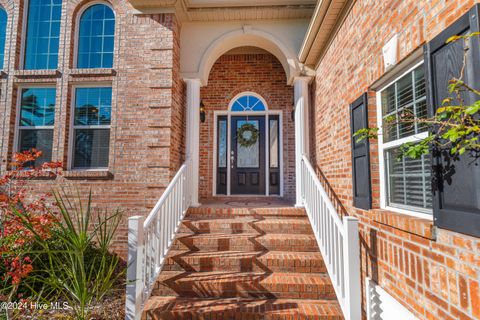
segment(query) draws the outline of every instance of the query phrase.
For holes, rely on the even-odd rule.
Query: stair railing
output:
[[[148,216],[135,216],[128,219],[128,256],[126,302],[126,320],[140,320],[142,315],[145,302],[149,297],[162,268],[163,264],[177,232],[181,222],[191,204],[191,185],[192,169],[188,159],[180,168]]]
[[[308,159],[304,156],[302,160],[301,172],[302,176],[302,199],[329,275],[335,290],[336,295],[346,320],[357,320],[361,319],[361,294],[360,271],[360,255],[358,221],[356,218],[349,216],[344,216],[342,221],[327,193],[320,182]]]

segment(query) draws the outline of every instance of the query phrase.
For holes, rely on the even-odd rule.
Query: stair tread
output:
[[[145,311],[151,313],[160,312],[189,313],[193,315],[205,315],[205,313],[210,313],[226,315],[227,313],[235,314],[239,313],[244,314],[275,315],[291,315],[320,316],[320,319],[343,319],[341,309],[337,301],[328,299],[318,300],[292,299],[267,299],[245,298],[199,299],[199,298],[164,297],[154,296],[149,299],[145,306]]]
[[[218,251],[207,251],[203,250],[199,251],[177,250],[171,250],[168,255],[170,257],[179,255],[193,257],[201,257],[205,256],[212,257],[234,257],[232,258],[243,256],[256,256],[268,258],[274,258],[278,257],[285,258],[292,258],[301,256],[303,258],[311,258],[322,259],[320,252],[299,252],[277,251],[242,251],[238,250]]]
[[[232,235],[227,233],[191,233],[183,232],[177,234],[176,239],[189,238],[222,238],[234,240],[236,238],[252,238],[252,237],[257,239],[261,238],[265,238],[296,239],[306,239],[310,240],[315,238],[314,234],[297,234],[289,233],[291,234],[279,233],[268,233],[264,234],[248,232],[236,234]]]
[[[246,217],[224,218],[214,218],[210,217],[187,217],[181,222],[188,222],[221,223],[247,223],[251,222],[258,223],[269,223],[282,224],[297,223],[308,224],[310,223],[307,217],[303,217],[289,218],[278,219],[275,217],[271,217],[259,219],[251,217]]]
[[[216,282],[247,281],[254,281],[280,283],[286,283],[291,282],[298,283],[301,281],[305,284],[332,285],[330,279],[327,273],[307,273],[285,272],[231,272],[225,271],[203,272],[163,271],[158,279],[160,281],[172,280],[175,281]]]

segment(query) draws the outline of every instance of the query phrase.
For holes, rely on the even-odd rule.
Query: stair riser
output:
[[[298,252],[318,252],[319,250],[315,240],[311,239],[290,240],[288,239],[262,239],[261,237],[243,238],[237,238],[233,237],[228,239],[224,238],[203,239],[189,238],[176,239],[172,246],[172,250],[187,250],[196,251],[200,250],[209,251],[226,251],[230,250],[237,251],[243,250],[250,251],[261,251],[266,250],[275,251]]]
[[[261,234],[312,234],[312,230],[310,225],[308,222],[302,223],[278,223],[278,221],[270,223],[264,222],[220,222],[222,221],[215,222],[189,221],[182,223],[179,232],[184,233],[207,233],[230,234],[252,233]]]
[[[262,259],[262,257],[244,258],[217,257],[213,258],[192,257],[185,256],[183,257],[168,257],[163,267],[163,271],[186,271],[190,272],[221,271],[248,272],[254,271],[255,272],[286,272],[309,273],[321,273],[326,272],[325,265],[321,259],[298,260],[292,259]]]
[[[335,299],[335,295],[333,286],[329,285],[301,284],[285,284],[287,283],[274,284],[270,283],[266,284],[261,284],[253,282],[239,283],[191,283],[171,284],[157,283],[152,293],[153,296],[176,296],[196,298],[233,298],[237,297],[271,299],[275,298],[282,299]]]
[[[343,320],[344,318],[338,315],[317,315],[314,317],[305,317],[300,315],[270,314],[266,315],[264,314],[245,312],[241,312],[234,310],[218,310],[220,311],[196,313],[187,311],[188,312],[171,312],[165,311],[161,312],[159,311],[147,312],[148,316],[142,319],[147,320],[214,320],[280,320],[312,319],[316,320]]]
[[[307,217],[305,210],[300,208],[232,208],[202,208],[191,208],[188,210],[187,217],[255,217],[272,217],[276,218],[289,217]]]

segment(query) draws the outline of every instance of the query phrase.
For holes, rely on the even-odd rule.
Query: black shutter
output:
[[[472,158],[465,156],[460,161],[454,162],[454,173],[451,179],[447,179],[437,172],[446,166],[445,158],[439,157],[433,160],[434,169],[432,173],[437,175],[436,190],[434,194],[433,205],[435,226],[474,236],[480,236],[480,167],[472,163]],[[479,31],[479,24],[480,4],[476,6],[425,46],[425,63],[427,70],[429,115],[433,115],[444,99],[449,96],[448,91],[448,81],[454,77],[459,77],[463,63],[464,53],[463,40],[446,44],[447,39],[455,35],[463,35]],[[480,85],[480,45],[477,37],[473,37],[471,41],[468,53],[465,77],[466,82],[478,89]],[[476,97],[465,94],[465,103],[469,104],[473,102]]]
[[[367,210],[371,208],[371,191],[370,168],[369,143],[368,139],[359,142],[353,136],[354,133],[363,128],[368,128],[368,104],[367,95],[366,93],[350,105],[352,149],[353,199],[353,204],[355,207]]]

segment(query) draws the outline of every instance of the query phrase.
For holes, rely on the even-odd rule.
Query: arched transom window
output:
[[[113,10],[107,4],[93,4],[85,10],[81,16],[79,26],[79,33],[77,57],[77,68],[112,68],[113,64],[114,39],[115,33],[115,16]]]
[[[245,93],[234,100],[231,106],[231,111],[236,112],[249,112],[253,111],[256,112],[262,111],[266,111],[266,105],[264,100],[258,96],[250,93]]]

